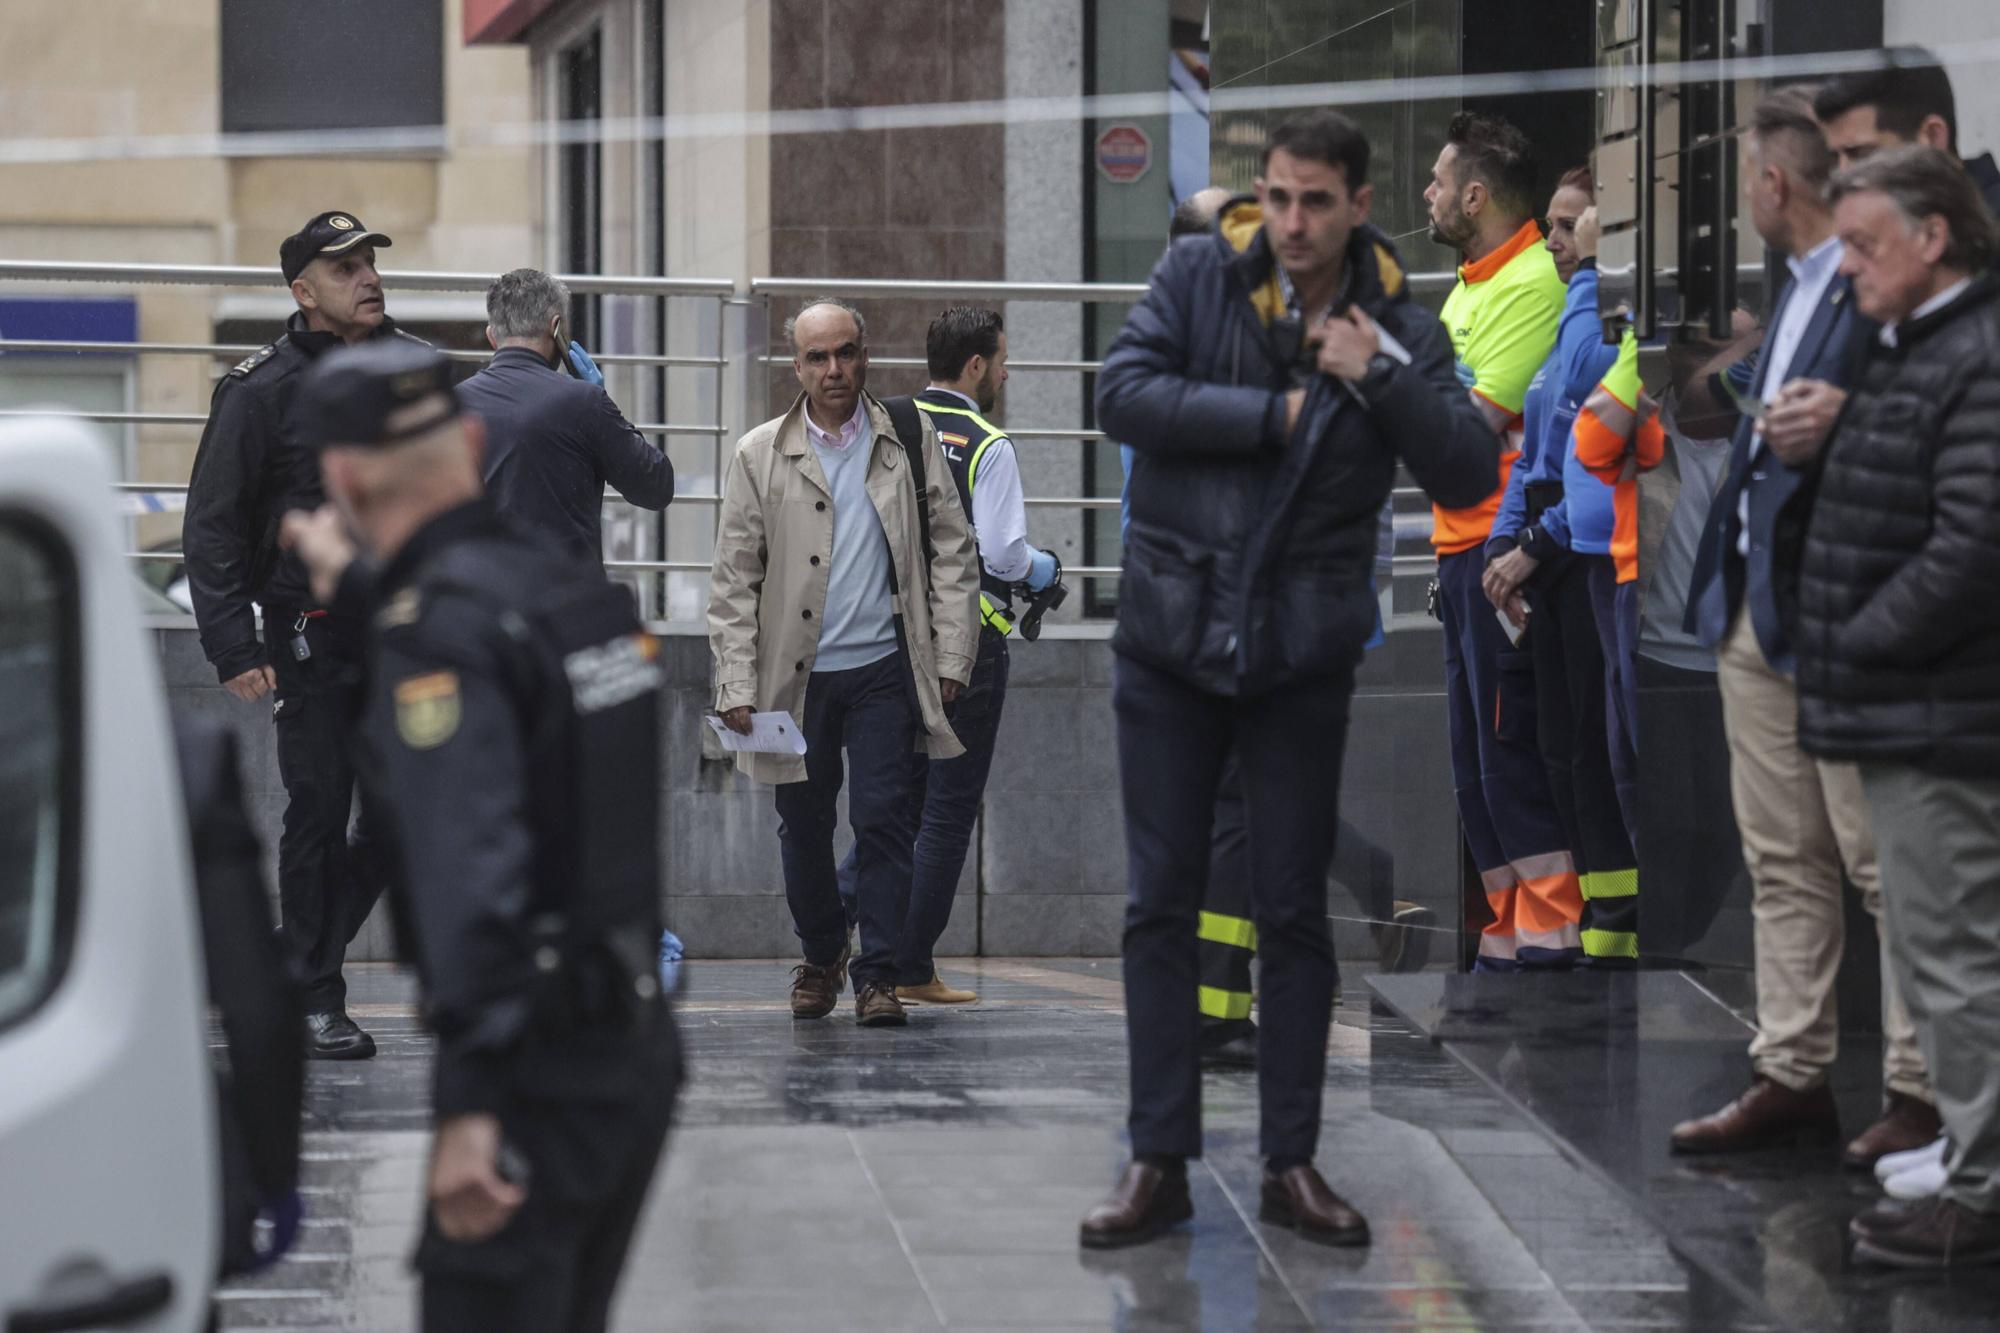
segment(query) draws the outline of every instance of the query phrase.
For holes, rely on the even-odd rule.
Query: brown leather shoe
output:
[[[948,1005],[975,1003],[978,999],[977,993],[951,987],[942,982],[941,978],[934,972],[930,981],[918,986],[896,986],[896,997],[904,1003]]]
[[[1742,1095],[1713,1114],[1677,1124],[1671,1132],[1671,1146],[1675,1153],[1696,1154],[1748,1151],[1789,1143],[1830,1142],[1839,1138],[1837,1111],[1830,1089],[1824,1085],[1809,1092],[1799,1092],[1759,1075]]]
[[[872,981],[861,985],[856,998],[855,1009],[857,1022],[864,1027],[902,1026],[908,1024],[907,1011],[896,996],[894,986]]]
[[[1080,1224],[1079,1241],[1083,1247],[1097,1249],[1114,1248],[1144,1243],[1193,1215],[1185,1169],[1174,1171],[1136,1161],[1128,1164],[1111,1194],[1087,1213]]]
[[[1937,1269],[2000,1264],[2000,1215],[1978,1212],[1941,1195],[1915,1204],[1899,1217],[1876,1210],[1855,1219],[1849,1226],[1856,1259],[1895,1267]]]
[[[849,950],[844,946],[839,957],[833,964],[822,966],[804,963],[794,967],[791,994],[792,1015],[796,1019],[816,1019],[824,1017],[832,1011],[845,986]]]
[[[1262,1179],[1259,1220],[1296,1231],[1303,1238],[1334,1246],[1360,1246],[1370,1244],[1370,1229],[1364,1217],[1330,1188],[1316,1168],[1307,1163],[1275,1173],[1267,1169]]]
[[[1884,1112],[1880,1118],[1847,1146],[1842,1154],[1842,1165],[1855,1170],[1867,1170],[1883,1156],[1925,1146],[1933,1142],[1942,1131],[1941,1118],[1935,1106],[1919,1098],[1892,1091],[1887,1094]]]

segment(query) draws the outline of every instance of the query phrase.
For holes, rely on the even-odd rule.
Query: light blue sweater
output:
[[[897,649],[890,589],[890,563],[887,539],[864,483],[873,443],[872,427],[864,405],[854,440],[844,448],[827,448],[809,429],[808,434],[832,493],[833,533],[827,596],[814,671],[846,670],[871,665]]]

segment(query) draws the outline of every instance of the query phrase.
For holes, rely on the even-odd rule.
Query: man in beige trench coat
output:
[[[910,752],[920,747],[933,759],[963,753],[943,713],[970,675],[976,648],[977,559],[972,534],[932,427],[918,413],[929,524],[928,560],[912,467],[888,409],[864,392],[868,362],[863,318],[843,302],[818,299],[787,322],[803,393],[785,414],[742,437],[725,472],[708,614],[718,712],[729,727],[747,734],[752,711],[787,711],[807,743],[807,754],[742,754],[738,765],[751,778],[774,784],[787,900],[804,952],[790,995],[795,1019],[828,1015],[851,973],[858,1021],[865,1026],[902,1026],[907,1017],[895,994],[893,962],[911,883]],[[833,851],[837,797],[844,781],[843,750],[852,769],[848,819],[855,836],[859,951],[850,961]]]

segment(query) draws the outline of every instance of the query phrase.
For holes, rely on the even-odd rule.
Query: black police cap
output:
[[[387,248],[393,243],[387,235],[369,230],[351,213],[339,209],[320,214],[308,221],[299,231],[282,242],[280,248],[281,269],[288,284],[297,278],[310,262],[320,256],[341,254],[363,244]]]
[[[299,408],[302,441],[310,447],[390,445],[428,432],[459,416],[460,406],[448,360],[435,350],[403,337],[391,337],[329,351],[312,364],[302,387]],[[437,411],[418,414],[416,419],[389,424],[413,406],[441,394],[445,401]]]

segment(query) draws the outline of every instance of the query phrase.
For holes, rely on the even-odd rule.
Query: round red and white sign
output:
[[[1120,183],[1128,183],[1140,179],[1149,168],[1152,156],[1152,145],[1147,135],[1136,126],[1120,124],[1108,127],[1097,137],[1095,153],[1097,167],[1107,180]]]

